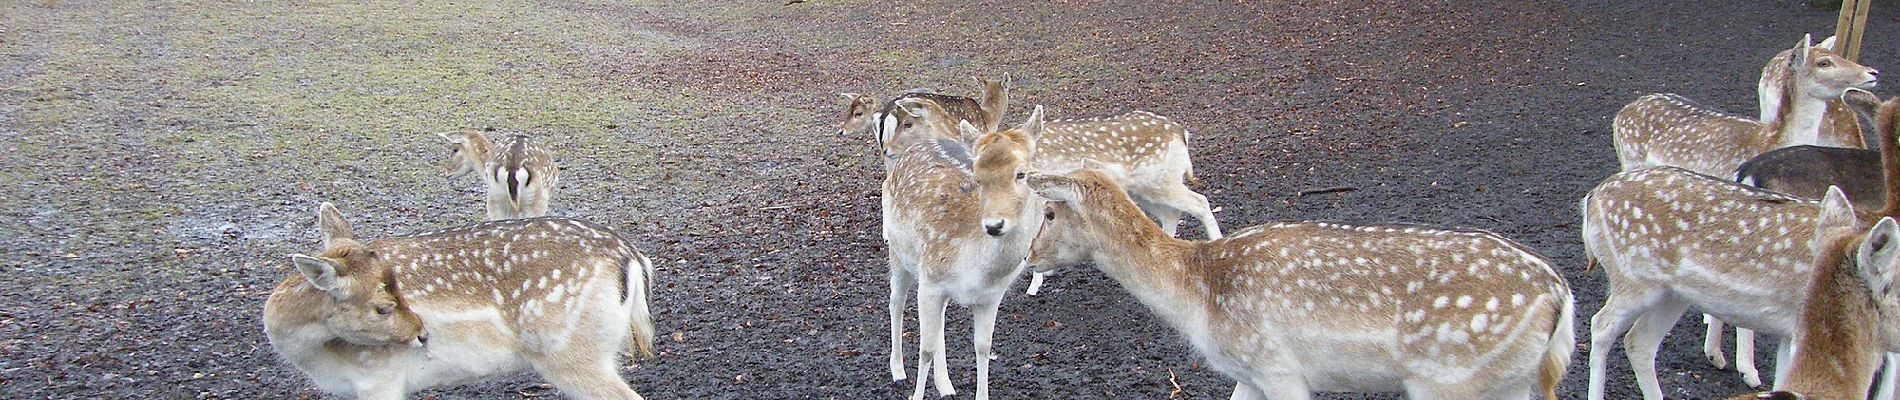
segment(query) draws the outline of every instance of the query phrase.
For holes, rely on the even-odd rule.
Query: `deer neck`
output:
[[[1810,145],[1819,143],[1819,130],[1824,120],[1827,107],[1827,101],[1803,95],[1797,93],[1790,96],[1789,102],[1784,107],[1789,108],[1780,119],[1769,126],[1777,139],[1777,147],[1784,147],[1798,145]]]
[[[1180,331],[1190,335],[1197,330],[1191,328],[1204,325],[1206,320],[1207,285],[1201,282],[1203,275],[1193,264],[1194,255],[1202,244],[1169,237],[1145,217],[1137,220],[1122,219],[1114,222],[1121,226],[1114,232],[1103,232],[1108,241],[1094,250],[1090,257],[1100,270],[1119,283],[1139,301]]]
[[[1802,314],[1802,322],[1794,337],[1792,372],[1783,388],[1808,395],[1811,399],[1862,398],[1852,393],[1866,394],[1873,378],[1874,367],[1881,362],[1875,339],[1879,316],[1874,309],[1868,290],[1846,266],[1826,266],[1818,269]]]

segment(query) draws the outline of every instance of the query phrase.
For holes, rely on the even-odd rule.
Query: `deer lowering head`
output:
[[[1567,285],[1543,258],[1520,245],[1488,233],[1398,226],[1364,226],[1303,222],[1256,226],[1220,240],[1200,242],[1175,239],[1162,232],[1107,175],[1089,169],[1062,175],[1032,175],[1027,183],[1048,200],[1042,228],[1033,243],[1029,262],[1034,268],[1093,264],[1183,335],[1211,368],[1238,381],[1234,398],[1310,398],[1312,391],[1403,391],[1413,399],[1527,398],[1535,391],[1551,399],[1574,350],[1573,302]]]
[[[577,220],[552,218],[498,221],[407,236],[360,241],[332,204],[323,203],[318,214],[324,249],[318,256],[292,255],[297,273],[279,284],[265,304],[262,322],[272,347],[290,364],[305,372],[323,391],[362,398],[393,399],[433,386],[476,381],[531,368],[571,396],[594,399],[640,399],[619,375],[618,351],[631,349],[635,354],[649,355],[654,334],[646,302],[653,265],[609,228]]]

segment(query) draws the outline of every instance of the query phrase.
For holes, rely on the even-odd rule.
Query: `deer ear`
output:
[[[464,133],[457,131],[451,131],[449,132],[437,132],[436,135],[450,142],[459,144],[466,142],[466,137]]]
[[[1866,90],[1855,88],[1847,88],[1843,94],[1841,99],[1853,111],[1870,119],[1874,118],[1880,105],[1881,101],[1878,96]]]
[[[855,93],[845,92],[837,93],[848,102],[855,102],[860,94]]]
[[[1030,138],[1032,144],[1038,140],[1044,129],[1044,109],[1041,105],[1037,105],[1024,123],[1019,128],[1023,133]]]
[[[1052,201],[1071,203],[1079,202],[1082,194],[1080,182],[1067,176],[1037,173],[1027,177],[1027,183],[1036,194]]]
[[[1853,207],[1842,190],[1836,186],[1830,186],[1821,202],[1821,209],[1816,221],[1816,233],[1834,227],[1850,227],[1855,225],[1858,221]]]
[[[906,98],[898,100],[895,104],[905,114],[914,118],[923,119],[928,118],[928,111],[921,102],[915,99]]]
[[[324,291],[339,299],[347,295],[347,281],[340,278],[340,265],[331,260],[299,254],[290,255],[298,272],[304,276],[308,284],[314,288]]]
[[[1896,263],[1900,257],[1900,226],[1890,217],[1883,217],[1868,233],[1865,239],[1857,249],[1857,269],[1860,276],[1876,297],[1884,297],[1894,280],[1896,273]]]
[[[1832,52],[1839,52],[1836,47],[1837,43],[1837,36],[1830,35],[1814,46],[1820,47]]]
[[[967,120],[960,120],[958,126],[959,133],[962,138],[962,142],[969,146],[974,146],[977,141],[986,134],[981,128],[979,128]]]
[[[1802,68],[1806,67],[1809,50],[1812,48],[1812,43],[1811,34],[1805,34],[1802,40],[1794,49],[1794,51],[1790,58],[1791,67]]]
[[[323,248],[328,249],[338,239],[356,239],[352,227],[343,217],[335,206],[329,202],[322,202],[317,213],[319,231]]]

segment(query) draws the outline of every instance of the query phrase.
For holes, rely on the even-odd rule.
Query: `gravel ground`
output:
[[[1743,115],[1753,115],[1755,75],[1765,60],[1809,31],[1831,32],[1835,14],[1791,1],[1440,1],[1130,2],[984,0],[957,2],[530,1],[483,4],[436,1],[40,1],[0,2],[0,182],[0,285],[15,288],[0,296],[0,391],[17,398],[324,398],[264,344],[258,317],[268,290],[289,273],[282,254],[316,250],[310,213],[319,201],[336,201],[365,237],[473,223],[481,216],[475,185],[443,180],[432,164],[446,146],[428,132],[486,127],[536,132],[554,143],[566,170],[554,213],[614,225],[661,262],[654,303],[660,357],[627,366],[626,376],[648,398],[902,398],[909,388],[886,381],[885,271],[877,221],[880,172],[868,136],[835,136],[840,91],[882,93],[918,86],[974,95],[972,76],[1014,76],[1012,125],[1040,103],[1056,118],[1144,109],[1173,117],[1193,129],[1196,168],[1227,229],[1291,219],[1421,223],[1490,229],[1536,248],[1562,266],[1578,297],[1581,336],[1605,293],[1602,275],[1582,272],[1575,200],[1615,169],[1608,120],[1620,105],[1646,92],[1675,92]],[[1177,336],[1095,271],[1064,271],[1038,297],[1012,296],[1003,306],[991,387],[996,398],[1226,398],[1233,383],[1199,365]],[[1733,371],[1713,369],[1699,354],[1700,323],[1686,317],[1665,346],[1658,369],[1671,399],[1718,398],[1748,390]],[[435,399],[528,398],[552,393],[533,376],[425,393]],[[1873,11],[1862,58],[1877,69],[1894,56],[1900,10],[1883,3]],[[967,312],[956,309],[948,323],[949,362],[962,399],[974,385]],[[1634,382],[1619,355],[1611,363],[1611,398],[1635,398]],[[1560,395],[1584,398],[1583,346]],[[1300,190],[1342,186],[1357,190],[1301,197]],[[1334,400],[1398,396],[1326,395]]]

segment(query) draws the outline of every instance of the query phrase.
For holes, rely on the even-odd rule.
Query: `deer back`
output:
[[[1037,142],[1033,166],[1038,171],[1063,172],[1086,168],[1100,169],[1128,185],[1134,176],[1152,180],[1181,180],[1191,169],[1187,149],[1188,131],[1168,118],[1144,111],[1134,111],[1109,117],[1052,120],[1045,124],[1046,130]]]
[[[1673,166],[1704,174],[1722,176],[1732,173],[1740,164],[1755,156],[1773,148],[1773,140],[1763,134],[1764,125],[1744,117],[1720,112],[1673,93],[1645,95],[1623,107],[1613,118],[1613,140],[1623,171],[1655,166]]]

